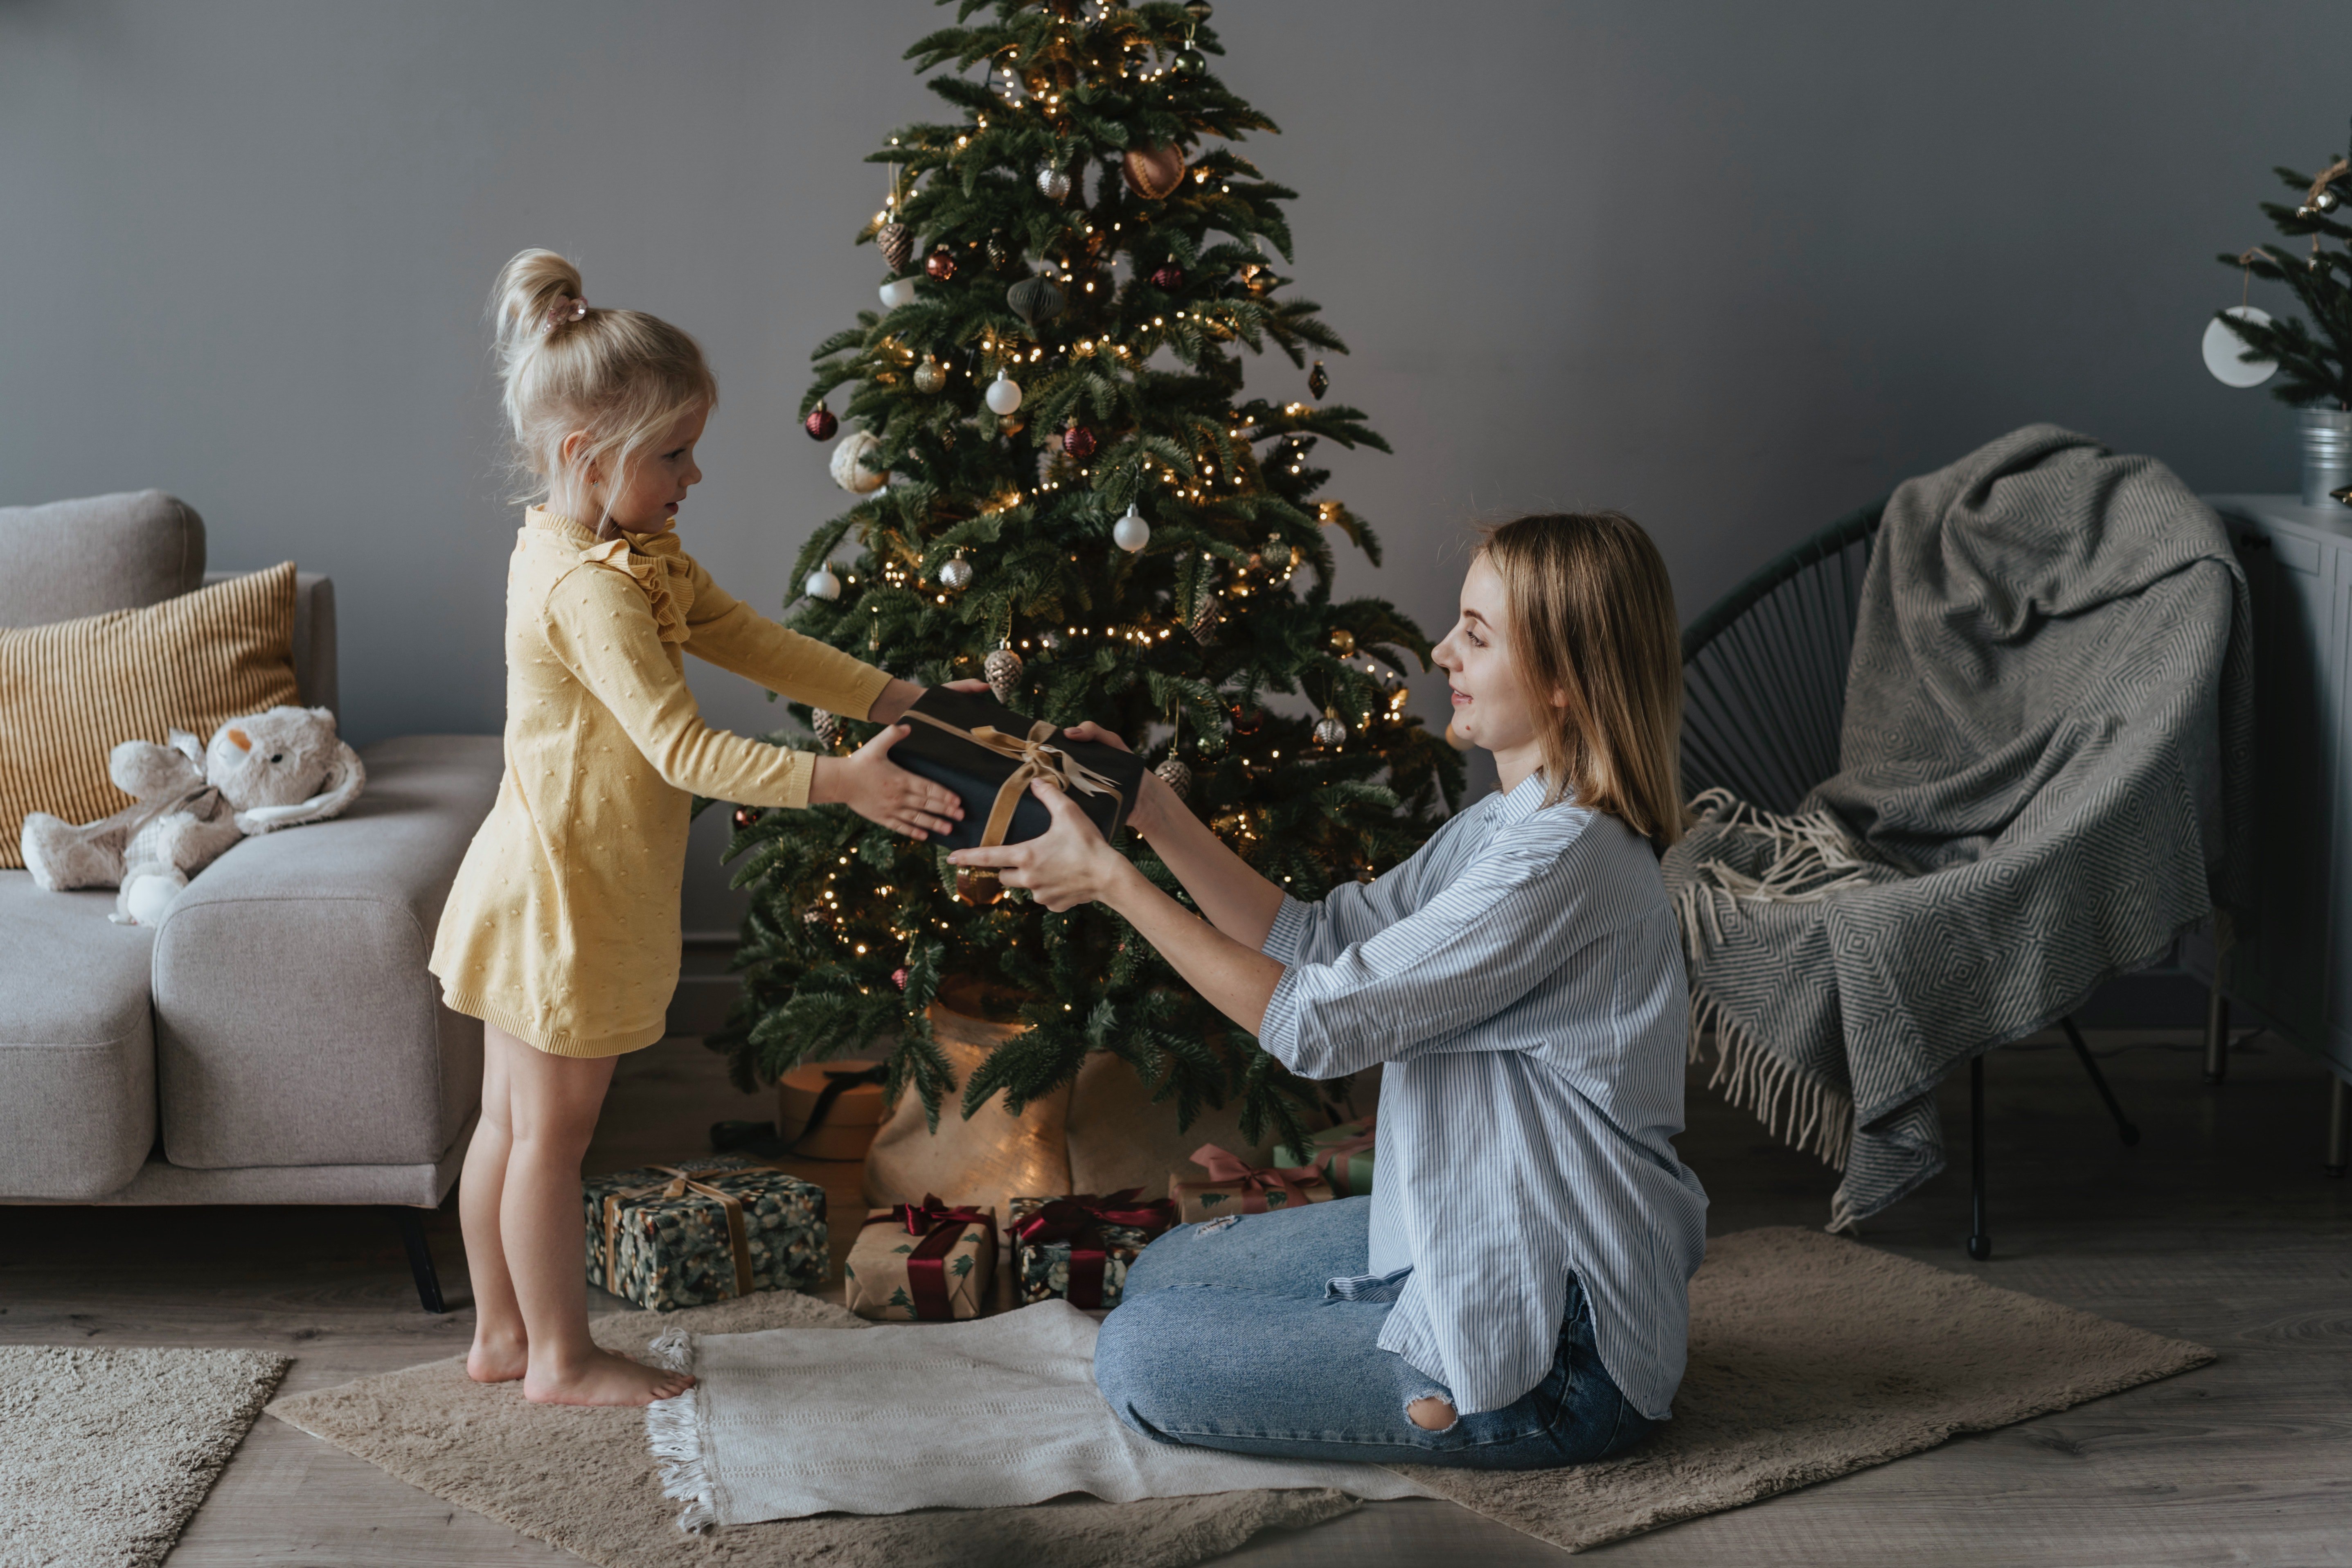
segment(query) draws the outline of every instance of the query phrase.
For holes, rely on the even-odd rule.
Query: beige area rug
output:
[[[1789,1226],[1715,1238],[1693,1287],[1691,1356],[1674,1419],[1624,1459],[1565,1470],[1493,1475],[1415,1466],[1405,1472],[1432,1490],[1546,1541],[1575,1551],[1845,1474],[1929,1447],[1955,1435],[2024,1420],[2207,1363],[2214,1352],[1811,1230]],[[527,1405],[514,1389],[475,1386],[455,1359],[281,1401],[269,1413],[381,1466],[398,1478],[612,1568],[824,1563],[829,1568],[1075,1568],[1080,1564],[1177,1568],[1234,1548],[1260,1528],[1310,1525],[1360,1506],[1338,1491],[1267,1491],[1116,1504],[1076,1499],[1031,1508],[782,1521],[687,1536],[660,1490],[640,1412],[555,1410]],[[665,1329],[719,1334],[780,1327],[857,1326],[841,1310],[800,1295],[768,1295],[665,1316],[633,1314],[601,1321],[599,1342],[639,1354]]]
[[[1026,1508],[922,1511],[876,1517],[833,1515],[730,1527],[696,1536],[680,1530],[678,1503],[663,1497],[641,1409],[574,1409],[531,1405],[514,1385],[484,1386],[467,1380],[460,1356],[281,1400],[268,1413],[375,1464],[400,1479],[610,1568],[745,1568],[823,1563],[827,1568],[1087,1568],[1113,1562],[1124,1568],[1179,1568],[1234,1549],[1264,1528],[1300,1528],[1351,1511],[1359,1502],[1333,1490],[1253,1491],[1110,1504],[1079,1497]],[[595,1322],[598,1342],[644,1359],[648,1342],[667,1331],[724,1334],[782,1328],[867,1328],[845,1310],[801,1294],[770,1293],[677,1312],[618,1314]]]
[[[246,1350],[0,1347],[0,1568],[147,1568],[163,1561],[283,1376],[289,1358]]]
[[[1552,1472],[1483,1473],[1412,1466],[1405,1471],[1437,1493],[1556,1545],[1577,1551],[1868,1468],[1933,1447],[1959,1433],[1985,1430],[2056,1411],[2210,1363],[2216,1352],[1810,1229],[1775,1226],[1710,1239],[1706,1262],[1692,1282],[1689,1362],[1672,1419],[1622,1459]]]

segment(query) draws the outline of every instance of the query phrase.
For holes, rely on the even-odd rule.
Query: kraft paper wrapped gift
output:
[[[872,1211],[861,1229],[844,1270],[845,1305],[859,1315],[873,1320],[897,1321],[962,1320],[978,1317],[993,1279],[996,1254],[993,1208],[947,1205],[929,1194],[921,1205],[903,1204]]]
[[[1213,1143],[1195,1151],[1189,1158],[1208,1173],[1205,1179],[1171,1174],[1169,1197],[1178,1209],[1178,1223],[1197,1223],[1233,1215],[1262,1213],[1306,1203],[1328,1201],[1336,1194],[1321,1172],[1312,1167],[1255,1167]]]
[[[1354,1121],[1343,1123],[1311,1135],[1303,1152],[1284,1144],[1274,1151],[1275,1164],[1286,1167],[1311,1166],[1326,1174],[1336,1197],[1366,1196],[1373,1191],[1376,1118],[1369,1117]]]
[[[597,1178],[583,1184],[588,1283],[656,1311],[697,1306],[760,1290],[810,1289],[823,1283],[830,1262],[824,1188],[751,1161],[723,1156],[670,1166],[652,1166]]]
[[[1063,1197],[1021,1196],[1011,1199],[1008,1231],[1013,1242],[1014,1283],[1023,1305],[1060,1298],[1083,1310],[1109,1309],[1120,1304],[1127,1268],[1149,1244],[1175,1222],[1175,1206],[1167,1199],[1140,1200],[1139,1187],[1101,1195],[1083,1194]]]
[[[1060,786],[1108,838],[1112,837],[1137,800],[1145,769],[1141,758],[1107,744],[1069,740],[1064,731],[1016,712],[985,695],[929,688],[900,720],[912,731],[890,752],[893,763],[956,792],[965,814],[948,834],[935,835],[930,842],[945,849],[1014,844],[1043,836],[1051,826],[1050,812],[1028,789],[1031,779],[1043,778]]]

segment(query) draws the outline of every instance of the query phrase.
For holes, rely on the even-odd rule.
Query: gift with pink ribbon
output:
[[[1194,1223],[1233,1214],[1258,1214],[1309,1203],[1329,1201],[1335,1194],[1324,1173],[1311,1165],[1255,1167],[1220,1146],[1206,1143],[1189,1158],[1209,1174],[1206,1180],[1171,1174],[1169,1200],[1176,1205],[1180,1223]]]
[[[1130,1187],[1103,1195],[1081,1194],[1061,1197],[1011,1197],[1008,1233],[1013,1251],[1013,1280],[1024,1305],[1059,1297],[1087,1310],[1117,1307],[1122,1296],[1126,1269],[1151,1241],[1175,1223],[1175,1207],[1168,1199],[1140,1199],[1141,1188]]]
[[[995,1227],[993,1208],[948,1205],[929,1194],[921,1204],[901,1204],[873,1210],[866,1220],[844,1269],[845,1305],[862,1317],[887,1321],[950,1321],[977,1317],[984,1304],[995,1261]]]
[[[1376,1117],[1367,1117],[1356,1121],[1342,1123],[1309,1136],[1303,1150],[1283,1144],[1273,1152],[1277,1165],[1309,1166],[1325,1173],[1337,1197],[1369,1196],[1373,1185]]]

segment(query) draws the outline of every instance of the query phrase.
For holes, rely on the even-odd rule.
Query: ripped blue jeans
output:
[[[1548,1468],[1607,1458],[1633,1446],[1653,1425],[1626,1401],[1599,1363],[1588,1303],[1572,1279],[1555,1363],[1542,1383],[1506,1408],[1461,1417],[1444,1430],[1425,1430],[1408,1418],[1405,1407],[1424,1396],[1452,1401],[1451,1391],[1376,1344],[1391,1300],[1336,1297],[1326,1287],[1335,1278],[1361,1277],[1367,1268],[1370,1198],[1351,1198],[1172,1230],[1155,1241],[1129,1268],[1120,1305],[1102,1322],[1094,1369],[1099,1392],[1128,1426],[1155,1439],[1260,1455],[1505,1469]]]

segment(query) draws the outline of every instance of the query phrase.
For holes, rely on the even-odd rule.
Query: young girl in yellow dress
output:
[[[545,499],[526,510],[507,577],[505,772],[495,806],[468,849],[445,908],[430,963],[452,1008],[485,1022],[481,1115],[464,1164],[459,1204],[478,1322],[467,1370],[478,1382],[519,1380],[533,1402],[635,1405],[679,1393],[692,1379],[602,1351],[590,1340],[585,1307],[580,1165],[617,1057],[659,1040],[680,965],[679,893],[692,794],[784,809],[833,801],[918,840],[962,815],[953,794],[894,766],[887,752],[908,731],[895,724],[850,758],[816,757],[707,727],[681,673],[687,651],[801,702],[888,724],[921,689],[768,621],[719,588],[669,531],[688,489],[701,479],[694,449],[716,398],[716,384],[693,338],[649,314],[589,306],[577,268],[554,252],[527,249],[506,265],[494,293],[505,400],[520,460]]]

